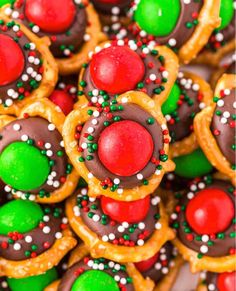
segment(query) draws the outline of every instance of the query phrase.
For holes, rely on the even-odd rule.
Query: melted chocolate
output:
[[[67,162],[67,157],[65,153],[64,148],[60,145],[62,138],[59,132],[55,128],[52,132],[47,128],[50,124],[48,121],[40,117],[31,117],[29,118],[16,120],[8,124],[0,130],[0,137],[1,135],[0,144],[0,153],[10,144],[17,141],[22,141],[21,137],[24,135],[27,135],[29,140],[30,139],[34,141],[34,145],[41,151],[43,150],[48,151],[48,150],[52,151],[52,155],[49,158],[54,161],[54,165],[51,168],[51,172],[55,172],[57,176],[53,177],[53,181],[60,181],[60,178],[66,176]],[[51,192],[55,190],[55,186],[49,184],[47,180],[41,187],[36,189],[32,189],[31,193],[39,193],[42,189],[47,192]],[[14,126],[19,125],[19,130],[14,130]],[[43,142],[43,146],[38,146],[39,141]],[[61,158],[57,153],[62,153]],[[47,145],[51,145],[49,149],[47,149]],[[61,185],[59,184],[56,188],[57,188]]]
[[[20,6],[17,2],[13,5],[13,10],[19,12],[19,15],[23,15],[23,19],[18,19],[25,25],[40,37],[49,36],[51,40],[51,46],[50,48],[54,56],[59,58],[66,57],[65,50],[66,49],[70,51],[69,55],[78,52],[79,48],[80,48],[84,41],[84,37],[87,25],[87,14],[84,6],[75,3],[76,9],[76,16],[69,29],[68,29],[62,33],[58,33],[58,34],[41,31],[38,32],[34,30],[34,25],[32,28],[31,22],[26,18],[25,13],[25,4],[27,0],[24,0]]]
[[[42,63],[41,54],[35,49],[35,45],[23,34],[19,26],[19,31],[14,31],[12,27],[16,27],[13,21],[6,23],[0,24],[0,28],[5,27],[7,28],[5,32],[2,28],[0,33],[6,35],[13,39],[17,39],[16,43],[18,44],[21,49],[24,56],[25,66],[23,71],[21,75],[18,79],[11,83],[0,87],[0,104],[3,103],[7,107],[11,106],[16,100],[21,100],[25,98],[31,92],[39,87],[42,76]]]
[[[200,239],[196,239],[200,236],[192,230],[190,226],[188,226],[186,219],[185,210],[181,210],[177,215],[177,219],[174,221],[173,227],[177,221],[178,225],[177,229],[177,237],[184,245],[190,249],[200,253],[200,247],[203,245],[207,245],[207,243],[205,243]],[[208,239],[213,242],[213,245],[208,245],[208,251],[205,255],[211,257],[219,257],[228,256],[231,248],[234,248],[235,244],[235,239],[229,235],[234,232],[234,224],[232,223],[224,232],[224,239],[217,236],[213,239]],[[216,188],[224,191],[231,199],[233,203],[235,203],[233,195],[231,189],[233,189],[231,184],[228,182],[218,180],[214,180],[208,184],[205,184],[205,189],[214,189]],[[186,209],[189,199],[187,195],[189,193],[185,192],[180,199],[178,204]],[[193,235],[193,240],[188,240],[186,236],[190,233],[185,231],[188,227]],[[199,183],[204,183],[204,181],[200,181]]]
[[[85,259],[75,264],[71,267],[68,270],[62,278],[58,288],[58,291],[70,291],[74,283],[79,276],[78,272],[79,268],[81,270],[82,268],[83,272],[84,272],[95,269],[95,268],[91,267],[90,268],[86,262],[90,261],[94,261],[93,260],[92,258],[83,258]],[[110,266],[113,262],[103,259],[96,259],[102,261],[98,263],[105,265],[103,266],[106,267],[102,271],[108,274],[112,277],[114,278],[115,274],[116,275],[120,276],[120,278],[129,278],[128,275],[125,270],[121,270],[126,269],[124,265],[117,264],[114,261],[114,265],[120,265],[121,267],[120,271],[116,271],[111,267]],[[134,287],[132,283],[126,283],[128,284],[124,285],[126,289],[124,290],[129,291],[135,291]],[[115,271],[114,273],[113,270]]]
[[[170,114],[171,120],[167,119],[168,127],[170,133],[171,139],[171,143],[182,140],[183,139],[191,134],[193,129],[193,120],[195,115],[201,110],[199,106],[200,103],[199,98],[199,91],[193,89],[196,84],[191,84],[190,87],[191,88],[187,87],[188,83],[186,85],[182,85],[182,80],[186,80],[183,75],[183,78],[179,78],[176,83],[179,87],[181,91],[178,102],[182,102],[178,106],[177,110]]]
[[[125,104],[122,111],[115,111],[112,116],[120,116],[122,120],[131,120],[136,122],[140,124],[149,131],[153,139],[154,145],[153,157],[159,159],[159,151],[163,149],[162,130],[160,126],[156,121],[154,124],[150,125],[147,124],[147,120],[152,116],[140,107],[134,104]],[[93,160],[87,160],[85,156],[90,155],[88,149],[84,149],[83,154],[85,161],[86,166],[92,174],[100,180],[104,180],[108,177],[113,180],[118,177],[110,172],[101,162],[97,153],[98,152],[93,153]],[[84,125],[81,133],[81,137],[79,141],[80,147],[83,143],[87,143],[87,139],[84,135],[87,131],[89,127],[93,127],[95,130],[93,134],[94,139],[93,142],[97,144],[101,132],[107,127],[103,123],[108,120],[105,112],[102,112],[97,119],[98,123],[95,125],[93,125],[92,121],[95,117],[91,117]],[[142,181],[138,180],[137,175],[133,175],[128,177],[119,176],[120,182],[119,187],[124,188],[132,188],[142,184]],[[143,179],[147,179],[155,173],[156,169],[156,165],[150,161],[140,173],[143,175]],[[115,121],[109,120],[111,125]]]
[[[212,121],[211,128],[216,140],[219,147],[222,153],[233,166],[235,163],[235,152],[234,148],[235,144],[235,128],[231,124],[235,124],[235,108],[232,106],[235,102],[235,92],[232,88],[229,95],[226,96],[217,101],[217,105],[215,109]],[[225,118],[224,115],[229,113],[231,115],[227,118]],[[220,102],[223,102],[223,106],[221,106]]]
[[[226,72],[224,73],[231,74],[236,74],[236,64],[235,59],[227,68]]]
[[[102,1],[92,0],[91,1],[98,12],[103,13],[101,14],[106,14],[110,15],[115,14],[116,16],[116,13],[113,13],[114,9],[117,10],[118,14],[124,15],[127,11],[129,7],[130,3],[131,5],[132,0],[123,0],[118,2],[121,2],[116,4],[108,3],[102,3]]]

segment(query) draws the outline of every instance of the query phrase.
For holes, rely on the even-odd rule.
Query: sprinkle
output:
[[[208,252],[208,247],[204,245],[203,244],[200,248],[200,252],[204,254]]]

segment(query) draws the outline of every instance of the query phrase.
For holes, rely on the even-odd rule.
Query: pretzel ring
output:
[[[79,161],[83,154],[77,150],[77,141],[75,137],[76,131],[76,127],[79,125],[83,125],[90,117],[87,112],[91,112],[97,108],[89,107],[87,108],[83,108],[79,110],[75,110],[68,115],[64,124],[63,131],[63,139],[64,137],[66,151],[77,172],[85,179],[89,186],[89,196],[95,197],[101,195],[107,196],[117,200],[130,201],[143,198],[153,192],[159,184],[165,172],[173,170],[174,168],[172,161],[160,162],[162,168],[158,174],[159,175],[152,175],[148,180],[148,185],[137,186],[137,187],[130,189],[122,189],[122,192],[116,191],[111,191],[110,188],[104,189],[101,185],[101,181],[90,173],[85,164]],[[158,124],[162,125],[162,129],[166,129],[165,121],[161,113],[160,108],[158,108],[154,101],[149,98],[148,96],[141,92],[135,92],[131,91],[119,96],[117,100],[119,104],[134,104],[139,106],[154,117]],[[168,143],[164,143],[164,153],[168,154]],[[165,139],[170,138],[166,130],[166,132]]]
[[[22,31],[23,35],[27,37],[35,46],[36,50],[40,53],[43,61],[43,69],[42,78],[39,84],[39,88],[34,89],[28,94],[24,96],[24,100],[13,100],[12,105],[6,106],[4,104],[0,104],[0,114],[18,115],[20,109],[27,104],[28,100],[33,100],[37,99],[44,98],[50,95],[54,88],[56,84],[58,76],[58,68],[53,57],[50,52],[49,48],[50,42],[47,37],[41,38],[41,39],[37,37],[25,27],[25,26],[14,21],[20,29]],[[9,18],[4,15],[6,14],[1,13],[0,18],[5,22],[10,22]]]
[[[172,241],[185,260],[189,261],[191,270],[193,273],[204,270],[221,273],[235,271],[236,258],[234,254],[234,224],[233,220],[235,208],[234,204],[233,195],[234,188],[230,182],[223,180],[217,180],[213,177],[207,176],[200,179],[193,180],[187,191],[178,193],[178,204],[176,203],[175,211],[171,216],[171,226],[176,229],[177,237]],[[210,229],[210,225],[207,221],[211,221],[214,215],[214,211],[210,211],[208,207],[204,208],[207,197],[209,197],[209,201],[214,201],[214,209],[217,214],[216,218],[225,217],[218,221],[214,224],[214,228]],[[196,217],[196,211],[202,211],[203,223],[200,227]],[[224,204],[224,209],[228,216],[219,211],[220,207]],[[198,202],[203,207],[196,206]],[[205,219],[207,214],[208,216],[207,220]]]
[[[201,107],[200,106],[206,106],[210,105],[213,95],[212,91],[209,84],[200,77],[192,73],[188,72],[183,72],[183,76],[184,77],[180,79],[180,85],[181,83],[181,79],[188,79],[192,80],[193,84],[193,88],[196,84],[199,88],[198,93],[196,91],[196,94],[201,94],[201,100],[192,100],[195,102],[193,103],[198,102],[199,104],[200,109]],[[198,145],[196,137],[194,132],[192,132],[186,137],[181,140],[175,142],[171,144],[170,145],[170,154],[172,158],[177,157],[182,155],[186,155],[191,153],[198,148]],[[173,126],[173,133],[174,131],[174,124]],[[171,126],[169,129],[171,133]],[[180,122],[181,124],[181,120],[180,118]]]
[[[207,107],[195,117],[194,124],[194,130],[199,144],[202,149],[209,160],[213,166],[217,168],[217,170],[228,176],[231,180],[234,185],[235,183],[235,171],[231,167],[230,162],[226,159],[222,153],[210,128],[212,119],[216,108],[216,104],[212,102],[210,106]],[[224,74],[218,82],[216,88],[215,94],[218,98],[222,98],[220,93],[225,89],[234,90],[236,86],[236,82],[235,75],[228,75]]]
[[[144,54],[150,59],[142,58],[142,51],[139,47],[135,47],[126,43],[121,40],[117,41],[107,41],[100,44],[96,47],[96,51],[100,51],[105,49],[111,46],[127,47],[136,52],[137,56],[141,56],[142,62],[144,64],[146,72],[144,75],[143,80],[138,83],[140,84],[135,84],[133,90],[143,91],[146,87],[146,91],[148,91],[148,85],[145,84],[145,80],[148,79],[150,74],[155,75],[156,79],[149,84],[154,89],[148,94],[160,107],[167,98],[176,79],[178,70],[178,59],[175,54],[170,49],[165,46],[155,46],[152,50],[158,52],[158,55],[153,55],[149,52]],[[85,73],[87,69],[84,66],[81,70],[79,77],[79,94],[78,101],[75,105],[75,108],[86,106],[89,102],[93,104],[92,98],[88,99],[85,92],[84,82],[86,82],[85,78],[88,78],[90,83],[91,76]],[[161,72],[159,72],[158,66],[154,72],[153,68],[148,66],[151,61],[155,59],[156,63],[161,56],[163,59],[160,64],[158,63],[157,65],[161,65]],[[155,80],[162,78],[163,81],[159,84],[153,87]],[[144,85],[144,89],[143,87],[139,89],[138,87],[142,82]],[[94,54],[90,53],[90,62],[92,57],[96,52]],[[163,90],[157,89],[161,87],[165,88]],[[153,93],[156,89],[159,93]],[[94,85],[94,89],[99,89]],[[110,98],[115,98],[111,94]],[[127,83],[131,81],[127,79]],[[153,64],[156,65],[154,61]],[[119,76],[116,77],[119,78]]]
[[[96,258],[99,257],[103,257],[114,260],[118,262],[138,262],[151,257],[156,254],[164,243],[168,240],[173,239],[173,231],[169,229],[168,224],[168,219],[163,207],[162,204],[159,204],[160,216],[158,222],[162,225],[161,230],[155,230],[150,238],[145,242],[143,246],[117,246],[111,243],[103,241],[100,237],[85,224],[80,216],[76,216],[74,212],[74,208],[76,205],[76,196],[72,196],[66,203],[66,212],[71,226],[77,235],[83,240],[85,244],[89,249],[92,256]]]
[[[152,291],[154,287],[154,283],[148,278],[144,279],[134,266],[132,263],[124,265],[126,266],[126,270],[128,274],[132,279],[135,291],[144,291],[142,290],[148,291]],[[86,247],[83,245],[77,247],[73,250],[69,259],[69,265],[71,268],[71,262],[73,262],[73,265],[78,262],[82,260],[84,257],[88,255],[88,251],[86,251]],[[45,288],[45,291],[57,291],[61,280],[57,280]]]
[[[59,133],[63,132],[62,131],[62,126],[65,119],[64,115],[59,108],[54,106],[48,99],[42,99],[37,101],[28,101],[24,108],[23,107],[19,113],[19,117],[15,118],[7,115],[2,115],[0,118],[0,128],[8,124],[13,121],[16,121],[20,119],[24,119],[26,117],[40,117],[55,125],[55,126]],[[38,195],[33,195],[36,202],[43,203],[56,203],[61,201],[73,193],[77,185],[79,177],[75,169],[72,169],[71,173],[67,174],[66,180],[61,186],[61,187],[55,190],[50,193],[50,197],[41,197]],[[22,196],[24,193],[17,191],[13,190],[12,194],[16,197]]]

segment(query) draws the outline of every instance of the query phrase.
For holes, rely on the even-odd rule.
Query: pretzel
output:
[[[25,114],[28,114],[28,116],[33,117],[39,116],[51,122],[56,126],[57,129],[61,134],[62,130],[62,126],[65,119],[64,115],[61,111],[59,107],[57,107],[47,99],[42,99],[37,101],[29,100],[25,102],[25,106],[19,112],[19,119],[24,118]],[[41,198],[37,195],[36,196],[35,201],[39,203],[56,203],[61,201],[73,193],[77,185],[79,177],[75,169],[73,169],[71,173],[67,175],[67,179],[65,183],[58,189],[52,192],[49,197],[45,197]],[[0,118],[0,128],[17,119],[11,116],[6,115],[2,115]],[[17,197],[17,192],[12,194]]]
[[[213,30],[219,26],[220,24],[219,12],[220,6],[220,0],[207,0],[203,2],[203,6],[199,14],[198,20],[198,24],[195,29],[193,34],[189,40],[181,47],[178,54],[181,62],[182,63],[186,64],[196,57],[203,47],[207,42]]]
[[[210,65],[214,67],[218,67],[220,60],[226,55],[232,51],[234,51],[236,46],[235,43],[235,39],[233,39],[230,41],[221,48],[216,52],[212,52],[208,50],[205,50],[200,54],[198,56],[193,62],[193,63],[200,64]]]
[[[133,279],[133,283],[135,290],[136,291],[144,291],[142,290],[148,291],[152,291],[154,287],[154,283],[148,278],[144,279],[134,266],[133,264],[129,263],[127,264],[126,265],[126,269],[129,276]],[[71,254],[69,260],[69,266],[78,262],[84,257],[89,254],[84,245],[80,245],[74,249]],[[43,290],[47,291],[57,291],[60,283],[60,280],[58,280],[52,283]]]
[[[73,208],[76,204],[76,197],[72,196],[66,203],[66,212],[71,226],[77,235],[83,240],[85,244],[89,249],[92,256],[96,258],[100,257],[104,257],[108,259],[114,260],[118,262],[138,262],[151,257],[156,254],[164,243],[174,237],[173,231],[168,227],[168,219],[163,207],[160,203],[160,213],[161,217],[159,221],[162,226],[161,230],[155,230],[151,237],[147,241],[143,246],[125,247],[127,246],[117,246],[111,243],[102,241],[98,236],[98,235],[89,229],[80,217],[76,216],[73,211]]]
[[[90,35],[90,40],[84,43],[81,48],[79,52],[74,54],[72,57],[68,58],[60,58],[62,59],[57,58],[56,61],[59,68],[59,71],[61,75],[68,75],[70,74],[79,72],[80,69],[83,63],[85,63],[87,60],[88,53],[96,47],[100,42],[104,41],[107,37],[101,31],[101,26],[98,15],[92,5],[93,4],[89,4],[86,8],[87,13],[88,17],[88,22],[91,24],[87,26],[86,30],[86,34]]]
[[[232,170],[229,162],[223,155],[211,131],[210,127],[216,105],[213,101],[212,103],[196,116],[194,122],[194,129],[198,142],[208,159],[215,168],[222,173],[228,176],[231,180],[234,185],[235,183],[235,174],[234,170]],[[216,87],[215,96],[220,97],[220,91],[227,88],[231,90],[236,87],[236,82],[235,75],[228,75],[224,74],[218,82]]]
[[[89,185],[89,196],[95,197],[101,195],[107,196],[117,200],[130,201],[139,199],[143,198],[153,192],[159,184],[165,172],[171,171],[174,169],[174,165],[172,161],[168,160],[165,162],[160,162],[163,168],[158,176],[154,175],[149,178],[149,185],[144,185],[130,189],[123,189],[123,193],[122,195],[112,191],[108,188],[105,190],[101,187],[100,182],[96,177],[90,177],[89,172],[87,168],[84,163],[79,163],[78,160],[81,156],[81,153],[77,151],[77,141],[74,136],[76,128],[78,124],[83,125],[89,118],[87,111],[90,110],[94,110],[97,108],[90,107],[75,110],[68,115],[64,124],[63,131],[63,136],[65,144],[65,148],[68,155],[75,168],[82,178],[83,177]],[[138,105],[152,115],[156,120],[159,124],[164,125],[166,124],[165,120],[162,115],[159,107],[148,96],[141,92],[130,91],[126,93],[119,96],[117,101],[123,103],[132,103]],[[164,144],[164,150],[168,155],[168,144]]]
[[[176,79],[178,71],[178,59],[174,53],[170,49],[165,46],[155,46],[154,49],[158,51],[160,55],[164,57],[165,63],[165,69],[168,73],[168,78],[167,82],[163,83],[161,83],[165,85],[165,90],[163,91],[159,94],[154,94],[152,98],[156,103],[157,105],[161,106],[168,97],[169,94]],[[74,108],[78,108],[83,107],[87,105],[89,101],[86,97],[84,93],[78,97],[78,100]],[[83,92],[83,87],[81,86],[81,82],[83,79],[85,72],[86,68],[82,68],[79,75],[79,82],[78,84],[80,93],[81,92]],[[106,48],[110,43],[111,46],[112,42],[113,41],[107,41],[100,43],[98,47],[102,49]]]
[[[2,258],[0,258],[0,276],[4,276],[16,278],[23,278],[31,276],[40,275],[59,263],[62,258],[78,243],[72,236],[70,231],[65,230],[63,233],[63,237],[57,240],[48,250],[36,257],[25,260],[19,261],[13,261]]]
[[[198,144],[195,133],[193,132],[188,136],[179,141],[177,141],[170,145],[170,155],[174,158],[182,155],[186,155],[191,153],[198,148]],[[209,84],[200,77],[199,76],[189,72],[184,72],[184,77],[192,79],[194,83],[198,84],[200,87],[199,91],[200,91],[203,96],[202,102],[206,105],[204,106],[209,106],[211,102],[213,95],[212,91]]]
[[[58,68],[52,55],[49,49],[50,41],[48,37],[39,38],[30,31],[22,24],[20,24],[20,29],[27,38],[36,45],[36,49],[38,50],[42,57],[44,70],[42,79],[38,88],[33,90],[30,94],[21,101],[14,101],[13,106],[6,107],[0,103],[0,114],[18,115],[21,108],[27,104],[28,100],[36,100],[47,97],[52,93],[57,82],[58,78]],[[9,22],[10,20],[5,14],[1,12],[0,17],[3,21]],[[18,23],[14,19],[14,22]]]
[[[179,252],[183,257],[186,260],[190,262],[190,266],[191,272],[195,273],[200,271],[203,270],[207,270],[213,272],[230,272],[235,270],[236,259],[235,255],[224,256],[222,257],[217,257],[217,258],[205,256],[200,259],[198,257],[198,253],[190,249],[184,245],[176,238],[171,242],[177,247]]]

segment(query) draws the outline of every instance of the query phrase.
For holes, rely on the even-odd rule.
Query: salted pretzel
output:
[[[19,117],[14,117],[7,115],[0,115],[0,130],[2,137],[0,141],[1,163],[1,173],[2,179],[7,185],[5,191],[10,192],[16,197],[20,197],[26,199],[34,200],[40,203],[55,203],[61,201],[72,194],[77,185],[79,177],[75,169],[71,166],[65,153],[61,135],[62,127],[65,117],[61,110],[47,99],[43,99],[36,101],[27,101],[28,104],[23,107],[19,113]],[[10,158],[13,166],[12,170],[15,174],[12,181],[10,177],[11,173],[10,168],[4,170],[5,166],[10,167],[11,164],[7,165]],[[26,173],[29,175],[29,179],[34,181],[32,185],[24,176],[28,177]],[[34,155],[32,156],[23,153],[29,150]],[[15,161],[22,157],[20,164],[16,165]],[[23,177],[21,171],[25,171]],[[29,169],[33,169],[32,174]],[[21,184],[18,185],[19,179]]]
[[[14,19],[17,19],[30,29],[31,29],[33,33],[41,37],[46,36],[50,37],[51,44],[50,48],[52,53],[56,59],[60,74],[65,75],[76,73],[79,71],[83,63],[86,62],[88,53],[95,48],[98,43],[105,40],[106,36],[101,31],[101,25],[97,14],[92,5],[85,0],[78,3],[78,1],[58,1],[58,0],[43,2],[19,0],[10,5],[6,5],[2,8],[2,12]],[[42,15],[34,15],[34,7],[40,7],[36,5],[44,5],[41,7]],[[49,10],[53,10],[52,15],[43,12]]]
[[[167,98],[176,79],[178,70],[178,60],[175,54],[168,48],[164,46],[157,46],[152,44],[148,45],[131,41],[127,42],[122,40],[117,41],[106,41],[97,46],[94,52],[90,52],[89,56],[89,60],[83,67],[80,73],[79,80],[79,88],[78,101],[74,107],[83,107],[89,103],[98,106],[104,101],[112,100],[116,95],[124,93],[130,90],[135,90],[143,92],[150,96],[160,106]],[[108,65],[111,70],[106,70]]]
[[[7,66],[1,69],[0,100],[0,114],[18,114],[20,109],[30,100],[34,100],[47,97],[51,94],[57,81],[58,75],[58,68],[53,57],[48,48],[50,43],[49,39],[47,37],[39,38],[35,35],[23,25],[14,20],[11,20],[1,12],[0,16],[1,22],[0,28],[1,27],[2,59],[4,65],[6,61]]]
[[[234,126],[235,122],[231,115],[234,113],[234,101],[236,82],[235,75],[229,74],[230,75],[224,74],[218,82],[215,91],[215,97],[213,102],[195,117],[194,124],[194,129],[198,142],[208,159],[216,169],[231,178],[231,182],[235,184],[234,155]],[[223,111],[226,105],[227,110]],[[227,138],[223,137],[227,134]]]
[[[156,189],[165,173],[174,169],[173,163],[168,159],[169,137],[165,121],[160,111],[155,102],[142,92],[135,92],[131,91],[121,95],[110,105],[106,101],[104,110],[94,107],[86,107],[75,110],[68,115],[64,124],[63,135],[66,151],[70,159],[80,176],[84,178],[89,186],[89,195],[94,197],[102,195],[118,200],[129,201],[135,200],[143,198],[151,193]],[[120,153],[118,153],[118,160],[113,163],[113,160],[108,159],[106,163],[106,155],[117,155],[112,152],[115,147],[108,146],[103,155],[99,149],[98,141],[99,139],[100,149],[104,148],[99,138],[104,132],[106,138],[106,130],[114,129],[117,125],[126,128],[115,129],[115,135],[122,131],[128,135],[134,133],[132,139],[136,142],[128,149],[130,144],[128,140],[128,147],[122,147],[122,151],[126,154],[135,150],[138,160],[132,161],[128,159],[119,160]],[[149,144],[150,138],[149,132],[153,136],[154,144],[154,151],[152,155],[153,146]],[[141,140],[136,140],[139,130],[143,131]],[[142,148],[143,159],[139,154],[140,147],[136,147],[137,141]],[[91,141],[92,150],[88,151],[88,142]],[[126,136],[120,138],[126,143]],[[163,146],[158,145],[163,139]],[[130,166],[130,169],[127,168],[127,162]],[[112,140],[116,143],[116,137]],[[156,137],[159,131],[160,136]],[[144,147],[140,145],[144,142]]]

